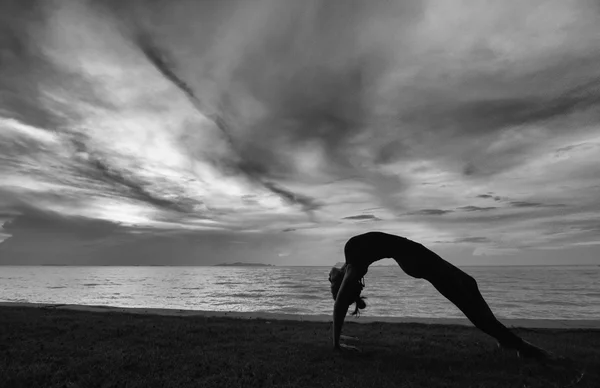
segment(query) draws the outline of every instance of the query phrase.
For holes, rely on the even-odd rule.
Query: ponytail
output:
[[[360,317],[360,310],[365,309],[366,307],[366,303],[365,301],[366,297],[361,297],[361,293],[365,286],[364,279],[364,277],[359,280],[359,291],[357,296],[354,302],[355,304],[355,309],[351,314],[351,315]]]
[[[344,264],[341,269],[334,267],[330,270],[329,279],[331,288],[331,292],[334,300],[337,300],[337,295],[341,286],[345,273],[346,269]],[[365,301],[366,297],[362,297],[361,293],[365,286],[364,277],[356,283],[356,287],[354,287],[354,293],[355,297],[352,303],[355,303],[355,309],[350,315],[356,316],[360,316],[360,310],[365,309],[366,307],[366,302]]]

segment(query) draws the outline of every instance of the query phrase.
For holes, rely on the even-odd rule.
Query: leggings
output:
[[[482,331],[498,340],[499,344],[504,347],[513,348],[518,348],[523,344],[523,340],[499,322],[484,299],[479,290],[476,282],[474,278],[457,268],[449,273],[447,273],[442,277],[438,277],[427,279],[440,293],[458,307],[473,324]]]

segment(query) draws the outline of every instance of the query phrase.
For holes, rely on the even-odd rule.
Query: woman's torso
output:
[[[449,266],[446,270],[453,266],[442,259],[436,254],[420,244],[406,238],[399,236],[382,232],[369,232],[367,233],[355,236],[349,239],[344,248],[346,263],[360,268],[366,273],[369,266],[379,260],[386,258],[391,258],[395,260],[406,273],[410,276],[418,278],[427,278],[435,275],[436,269]]]

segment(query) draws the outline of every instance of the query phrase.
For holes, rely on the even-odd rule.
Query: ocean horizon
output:
[[[5,265],[0,268],[0,302],[96,305],[122,307],[165,308],[208,311],[261,312],[309,315],[331,314],[333,302],[327,278],[331,265],[321,266],[131,266]],[[499,319],[598,319],[600,315],[600,267],[596,265],[581,265],[497,266],[460,266],[477,280],[482,294]],[[363,316],[426,318],[464,318],[462,312],[442,296],[426,281],[409,277],[396,265],[371,266],[365,278],[366,287],[362,294],[367,297],[367,309],[362,311]]]

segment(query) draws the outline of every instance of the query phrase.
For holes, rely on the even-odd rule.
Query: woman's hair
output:
[[[334,300],[336,300],[340,288],[346,272],[346,267],[345,265],[340,269],[333,266],[329,274],[329,278],[331,290],[332,295]],[[360,315],[360,310],[366,308],[366,304],[365,300],[367,298],[361,296],[362,289],[365,287],[364,278],[357,281],[353,286],[351,291],[354,295],[352,299],[355,304],[355,309],[352,315]]]

